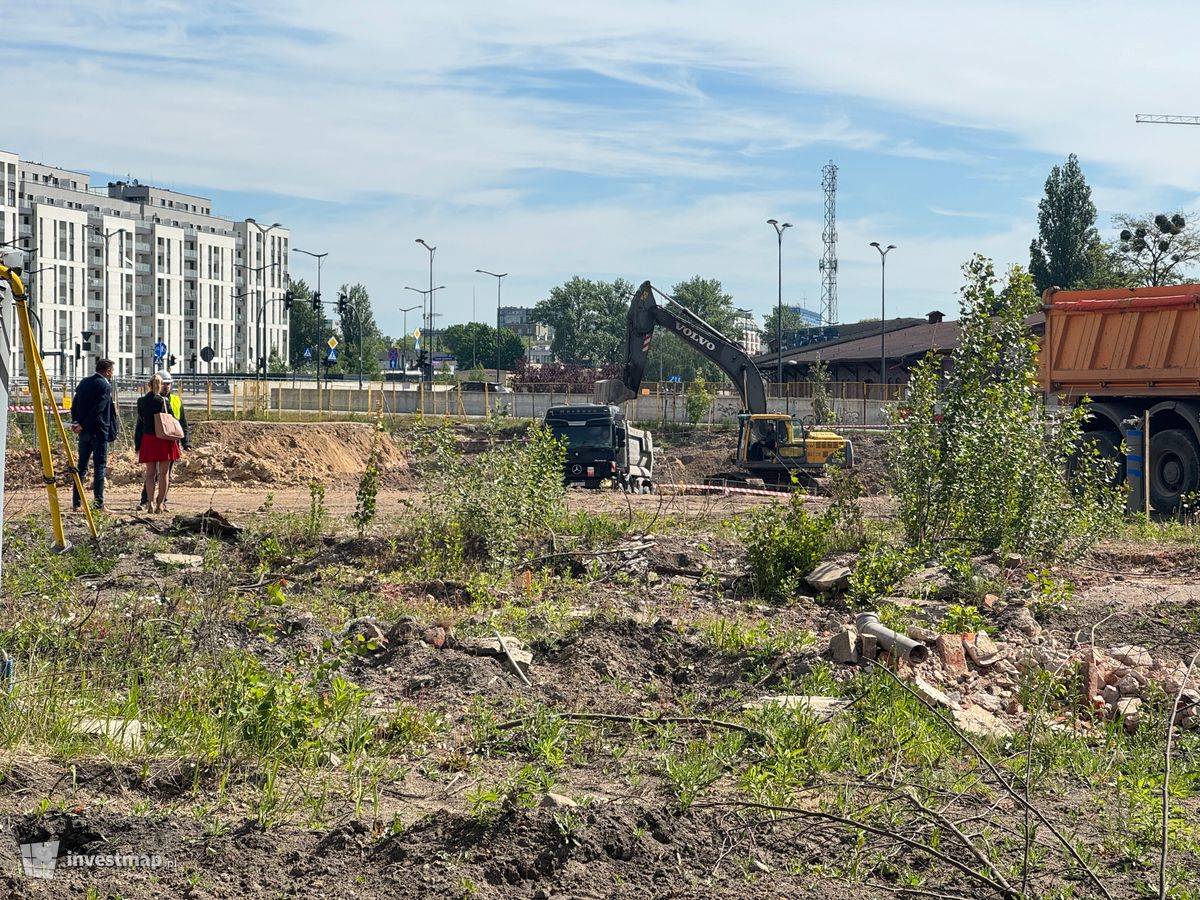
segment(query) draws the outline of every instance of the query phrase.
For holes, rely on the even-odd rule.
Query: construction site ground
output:
[[[929,662],[838,656],[853,614],[838,586],[822,592],[802,582],[784,601],[761,601],[749,588],[746,554],[732,522],[785,499],[674,488],[730,468],[731,430],[664,433],[656,495],[570,490],[562,531],[495,572],[438,578],[414,551],[408,523],[429,497],[412,470],[408,424],[392,427],[382,443],[377,519],[361,536],[349,519],[374,437],[373,424],[199,423],[172,490],[170,514],[137,514],[139,475],[130,446],[116,445],[99,547],[91,546],[80,515],[66,513],[74,554],[49,553],[46,499],[32,449],[9,449],[6,474],[3,636],[25,648],[5,707],[0,815],[13,841],[0,841],[0,896],[19,898],[424,898],[1157,896],[1167,691],[1190,689],[1180,670],[1200,647],[1200,543],[1186,526],[1133,528],[1069,565],[1045,570],[1011,558],[978,558],[988,589],[952,597],[936,571],[924,572],[895,608],[928,633]],[[1168,873],[1174,897],[1200,897],[1200,731],[1185,715],[1173,736]],[[66,854],[158,854],[158,868],[59,866],[52,881],[22,876],[17,845],[58,834]],[[886,434],[855,435],[868,529],[895,533],[883,462]],[[489,446],[481,425],[457,425],[454,440],[470,455]],[[957,603],[978,608],[969,630],[949,627]],[[314,479],[324,487],[319,530],[314,525]],[[1088,688],[1116,692],[1109,706],[1094,706]],[[816,514],[831,502],[817,494],[803,501]],[[216,681],[235,659],[237,678]]]

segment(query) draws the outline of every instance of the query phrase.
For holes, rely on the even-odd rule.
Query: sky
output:
[[[421,301],[404,287],[427,288],[429,256],[416,237],[437,246],[434,270],[441,324],[495,317],[496,280],[474,270],[510,273],[500,288],[503,305],[532,305],[573,275],[669,286],[696,275],[719,279],[738,305],[762,316],[777,302],[777,242],[769,217],[791,222],[782,244],[783,302],[821,305],[822,165],[837,164],[838,308],[842,322],[880,316],[881,267],[871,241],[897,245],[887,260],[886,315],[955,314],[962,262],[978,251],[1005,265],[1025,264],[1049,168],[1076,152],[1092,189],[1102,235],[1111,236],[1110,215],[1200,208],[1200,127],[1134,124],[1135,113],[1200,114],[1189,61],[1147,17],[1188,35],[1200,24],[1200,8],[1166,0],[1149,12],[1129,2],[675,2],[387,2],[383,0],[204,0],[42,0],[36,16],[9,17],[0,69],[15,116],[0,145],[30,159],[94,174],[100,184],[117,176],[212,197],[216,214],[288,224],[294,247],[327,253],[323,284],[364,283],[385,333],[401,331],[400,308]],[[292,276],[315,282],[314,260],[294,254]]]

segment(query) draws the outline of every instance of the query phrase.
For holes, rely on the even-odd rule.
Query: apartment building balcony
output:
[[[103,289],[104,281],[101,276],[90,275],[88,279],[88,287],[95,289]]]
[[[135,292],[140,295],[150,295],[153,291],[153,286],[146,282],[138,282],[135,286]]]
[[[152,270],[151,264],[139,262],[134,265],[135,271],[140,274],[150,274]]]
[[[150,316],[152,313],[152,306],[145,304],[140,304],[136,306],[136,312],[138,316]]]
[[[183,332],[185,338],[195,338],[196,334],[196,330],[194,326],[185,326]]]
[[[26,224],[21,224],[19,227],[20,234],[30,236],[33,234],[33,229],[32,225]]]
[[[195,249],[191,249],[185,248],[183,251],[183,255],[185,259],[195,260],[198,259],[198,251]]]
[[[104,240],[103,236],[94,232],[89,232],[88,238],[88,242],[93,245],[100,246],[104,245]]]
[[[138,325],[135,330],[138,336],[149,337],[152,333],[152,327],[149,325]]]
[[[184,293],[184,300],[189,301],[195,302],[197,298],[197,291],[194,289],[185,289],[183,293]]]
[[[151,249],[151,245],[146,242],[135,242],[134,247],[138,253],[150,253]]]
[[[88,309],[103,310],[105,305],[102,296],[89,296],[87,302]]]

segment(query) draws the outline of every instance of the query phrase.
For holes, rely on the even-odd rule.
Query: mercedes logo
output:
[[[582,471],[582,466],[578,464],[574,464],[571,469],[572,474],[580,474]]]

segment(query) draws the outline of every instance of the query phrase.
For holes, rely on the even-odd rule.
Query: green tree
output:
[[[1152,216],[1117,215],[1113,221],[1120,229],[1115,249],[1116,256],[1128,279],[1130,286],[1159,286],[1180,280],[1185,270],[1200,258],[1200,233],[1180,211],[1170,215],[1163,213]]]
[[[677,375],[685,382],[700,380],[712,382],[723,381],[725,377],[720,369],[696,351],[691,343],[680,339],[670,331],[656,327],[648,356],[646,371],[649,377],[656,378]],[[724,291],[719,280],[695,277],[672,286],[671,294],[675,300],[707,322],[735,343],[740,341],[741,334],[735,334],[734,324],[737,314],[732,297]]]
[[[386,351],[388,343],[380,331],[375,321],[368,291],[362,284],[348,285],[343,284],[339,291],[339,296],[344,295],[347,301],[339,323],[340,338],[337,363],[333,370],[349,375],[358,373],[360,341],[362,352],[362,370],[365,376],[373,376],[380,372],[380,356]]]
[[[552,289],[549,296],[536,304],[533,313],[534,321],[553,327],[555,334],[550,348],[556,359],[569,362],[584,362],[595,365],[617,362],[622,359],[628,311],[634,291],[633,285],[623,279],[612,282],[596,281],[575,276],[567,282]]]
[[[1091,266],[1093,248],[1101,242],[1095,227],[1097,212],[1077,157],[1072,153],[1063,166],[1054,165],[1045,183],[1045,195],[1039,203],[1038,220],[1038,236],[1030,244],[1030,270],[1036,290],[1039,294],[1049,287],[1088,287],[1093,273]]]
[[[473,322],[448,326],[442,337],[445,346],[457,358],[459,370],[475,370],[494,369],[496,364],[496,327],[483,323]],[[500,351],[502,369],[511,370],[524,356],[525,348],[521,338],[509,329],[502,329]]]
[[[977,552],[999,549],[1022,553],[1039,560],[1052,560],[1084,549],[1115,523],[1119,508],[1101,460],[1077,453],[1082,425],[1088,415],[1087,404],[1053,410],[1046,406],[1038,388],[1037,343],[1024,321],[1039,305],[1031,277],[1015,266],[1004,281],[997,278],[990,260],[977,256],[964,266],[959,339],[948,377],[943,373],[942,360],[932,352],[912,370],[906,403],[893,409],[894,424],[900,425],[889,439],[888,460],[900,518],[911,548],[937,553],[949,548]]]

